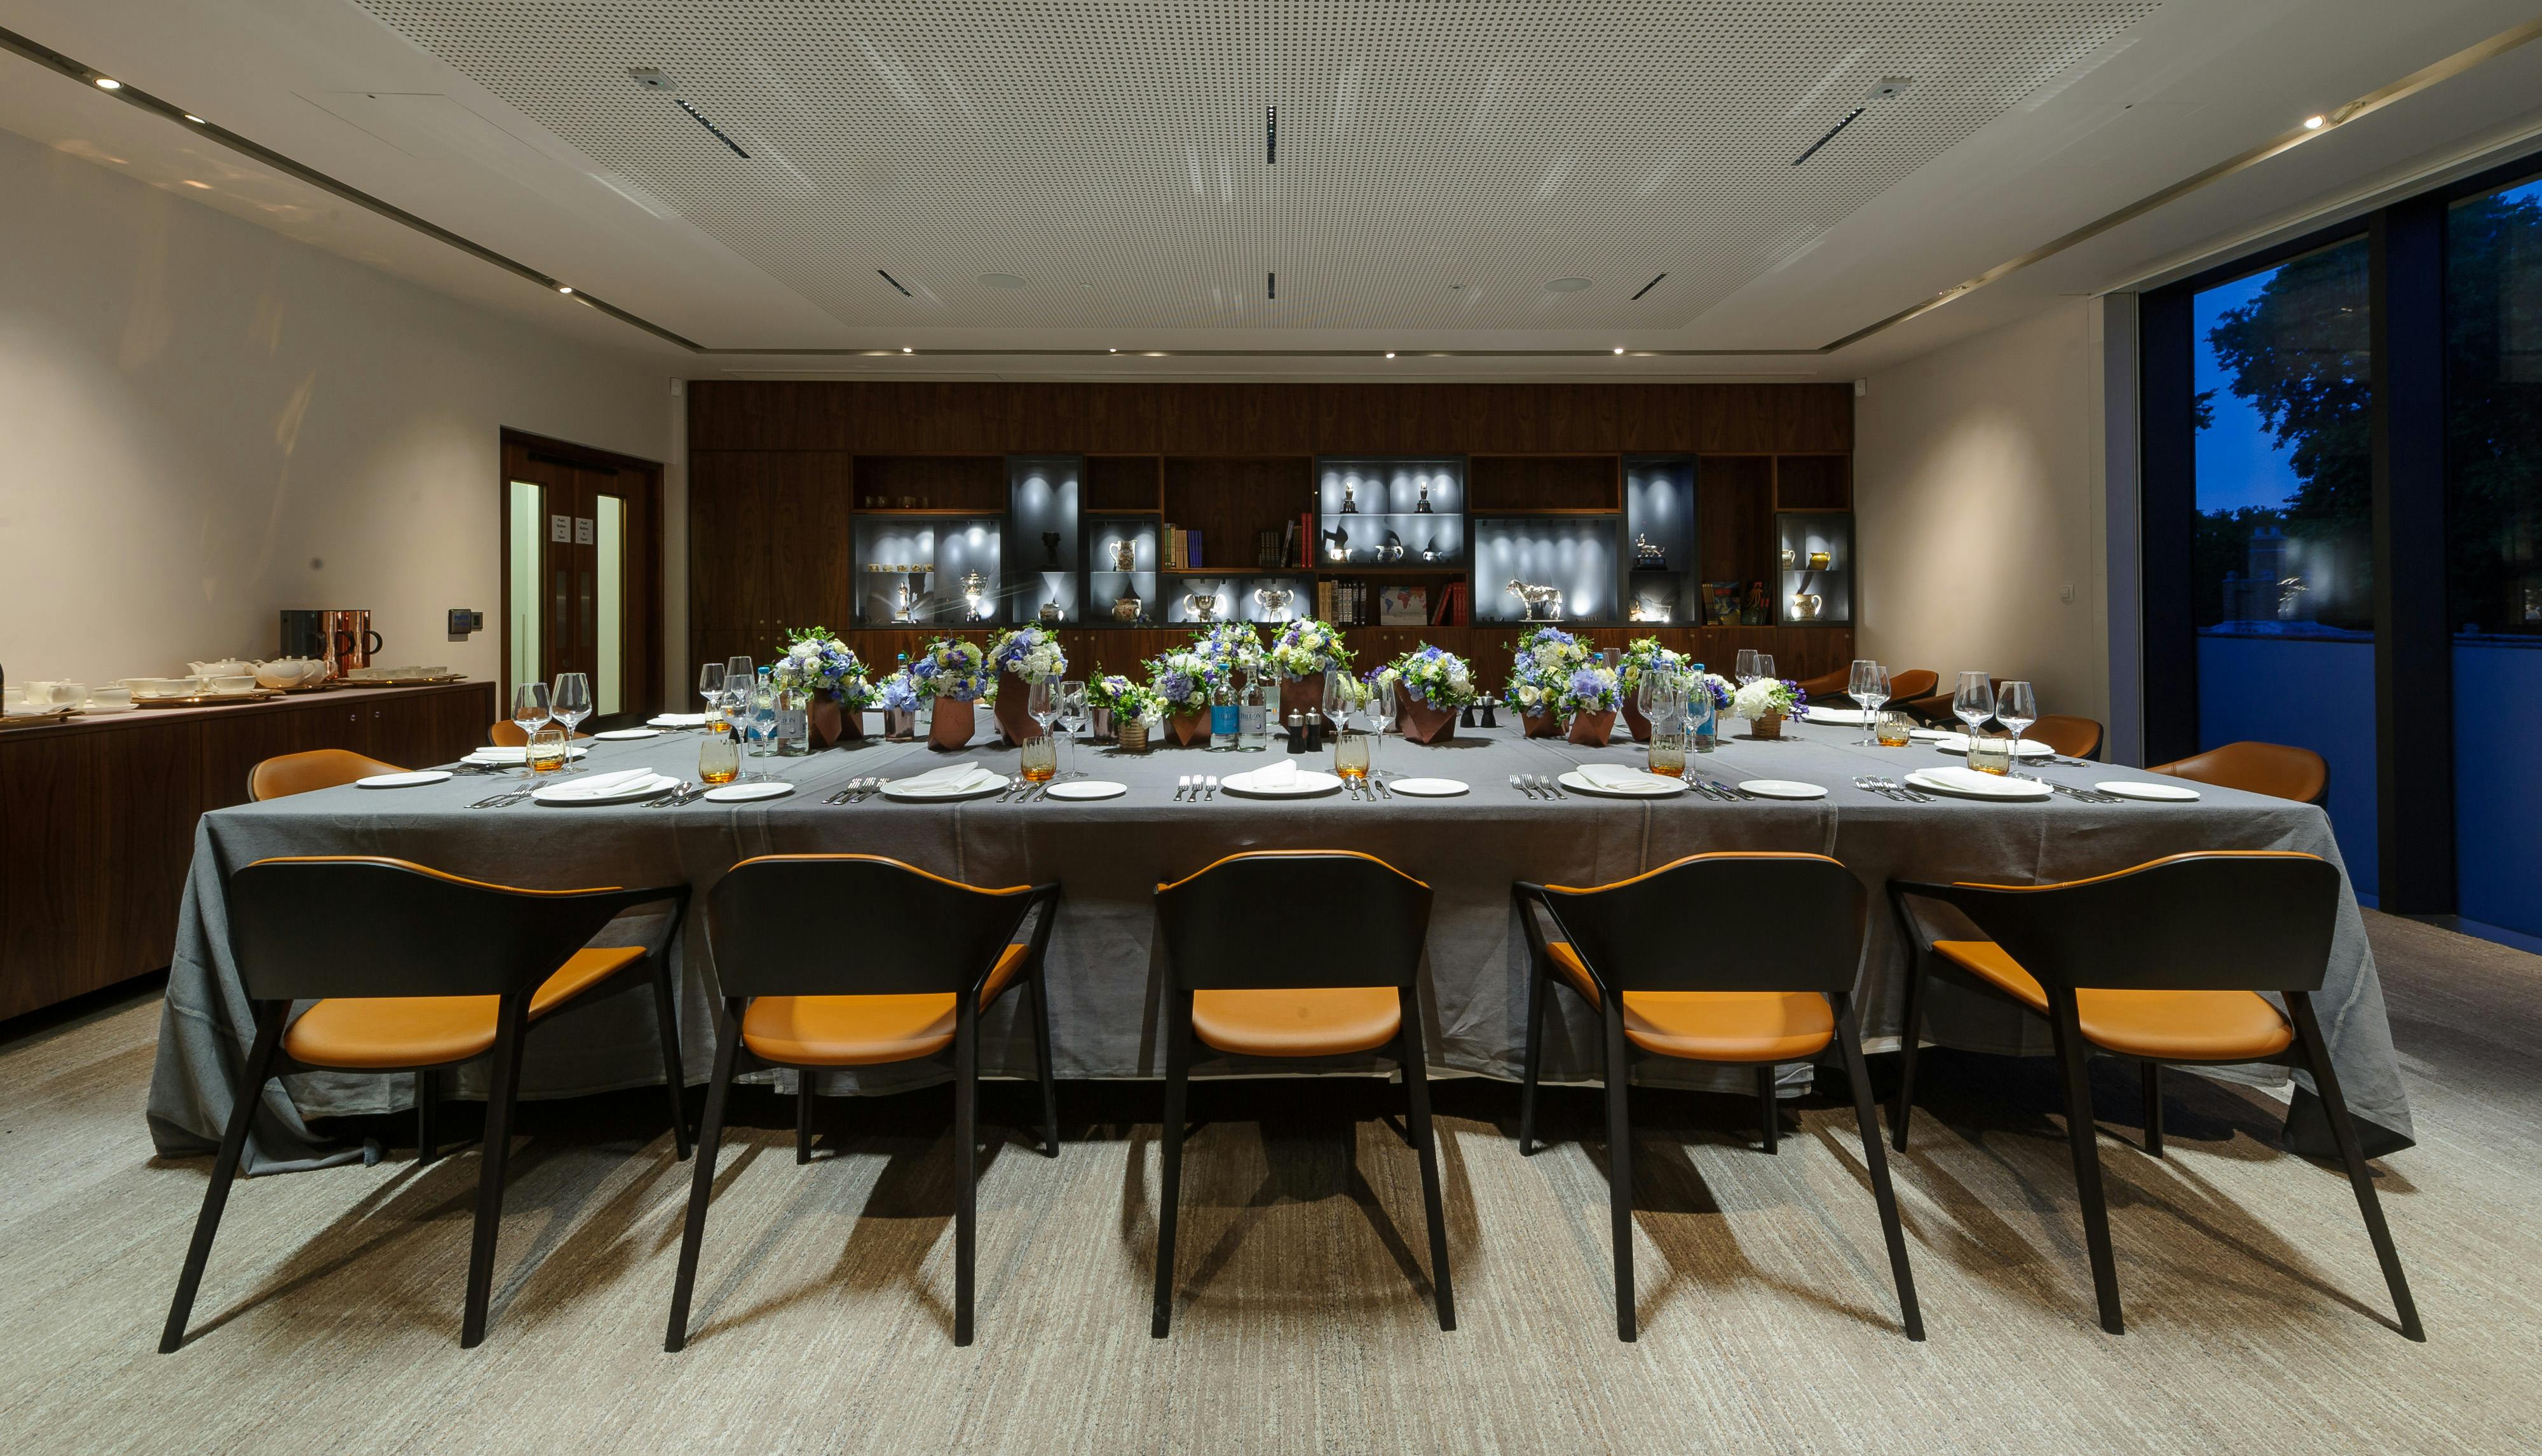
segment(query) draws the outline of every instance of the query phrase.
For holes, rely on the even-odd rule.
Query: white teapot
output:
[[[249,675],[254,673],[259,664],[249,660],[232,657],[211,661],[195,661],[187,663],[189,674],[199,677]]]
[[[261,686],[277,689],[310,688],[323,683],[331,673],[330,664],[322,658],[291,657],[273,659],[255,665],[255,677]]]

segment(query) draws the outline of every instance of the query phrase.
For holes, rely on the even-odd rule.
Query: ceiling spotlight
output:
[[[2304,128],[2308,130],[2318,130],[2326,124],[2326,116],[2317,115],[2307,118],[2303,123]]]
[[[94,84],[99,88],[110,92],[119,90],[121,83],[112,78],[106,77],[97,77]]]
[[[1552,279],[1544,285],[1548,291],[1569,293],[1585,290],[1592,286],[1591,281],[1584,277],[1569,276]]]
[[[183,118],[188,122],[195,124],[206,124],[202,118],[196,115],[189,114],[186,114]]]
[[[900,351],[905,354],[912,353],[913,349],[908,346],[902,346]]]
[[[1395,351],[1387,351],[1384,356],[1386,359],[1392,359],[1396,357]]]
[[[1616,355],[1620,355],[1624,353],[1624,349],[1619,346],[1612,348],[1611,352]]]
[[[1118,350],[1116,346],[1111,348],[1107,348],[1107,353],[1113,353],[1117,354]]]
[[[557,291],[562,295],[569,295],[573,294],[574,290],[570,285],[558,284]]]

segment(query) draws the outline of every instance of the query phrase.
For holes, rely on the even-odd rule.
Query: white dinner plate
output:
[[[1233,775],[1221,780],[1221,787],[1229,793],[1256,798],[1295,798],[1311,797],[1338,792],[1343,782],[1334,775],[1320,771],[1301,768],[1292,780],[1283,784],[1262,784],[1257,781],[1258,772]]]
[[[1406,778],[1384,780],[1384,786],[1389,792],[1420,797],[1450,797],[1466,794],[1470,788],[1462,782],[1439,778]]]
[[[654,798],[679,786],[679,780],[656,774],[649,774],[601,793],[591,793],[570,781],[534,790],[531,797],[537,803],[554,806],[588,806],[627,804]]]
[[[1917,770],[1906,774],[1905,781],[1907,785],[1933,793],[1965,799],[2010,803],[2047,801],[2055,794],[2045,783],[1981,774],[1971,770]]]
[[[1914,728],[1909,729],[1909,735],[1912,739],[1929,741],[1954,736],[1964,737],[1964,734],[1951,734],[1941,729],[1926,728]]]
[[[910,785],[909,779],[886,782],[881,791],[886,798],[914,802],[949,802],[976,799],[1006,791],[1010,782],[1006,776],[988,773],[966,787],[955,787],[942,784],[903,786]]]
[[[1827,708],[1805,705],[1801,722],[1859,728],[1866,726],[1866,711],[1858,709]]]
[[[646,739],[661,735],[661,729],[650,728],[633,728],[602,731],[591,734],[597,740],[623,741]]]
[[[1583,778],[1575,769],[1557,777],[1560,784],[1577,792],[1598,797],[1625,799],[1658,799],[1685,793],[1687,788],[1682,780],[1658,775],[1640,774],[1621,780],[1616,788],[1602,788]]]
[[[517,746],[487,746],[473,750],[460,761],[481,766],[522,766],[527,760],[527,748]],[[586,756],[589,750],[577,744],[568,744],[568,756],[575,758]]]
[[[1827,798],[1828,792],[1824,787],[1803,782],[1759,779],[1739,782],[1736,787],[1746,793],[1765,798],[1785,800],[1814,800]]]
[[[754,782],[728,784],[708,790],[703,797],[709,801],[720,803],[741,803],[772,799],[790,794],[795,790],[790,782]]]
[[[2018,757],[2025,759],[2045,759],[2056,756],[2055,750],[2048,744],[2034,740],[2022,740],[2018,746]],[[1968,751],[1969,741],[1966,734],[1943,734],[1933,740],[1933,746],[1946,753],[1964,754]]]
[[[2177,803],[2198,801],[2201,797],[2197,792],[2180,785],[2133,781],[2103,781],[2092,786],[2101,792],[2124,798],[2150,802]]]
[[[708,718],[704,713],[693,714],[666,714],[657,716],[647,721],[648,726],[659,728],[703,728]]]
[[[1108,781],[1084,781],[1055,784],[1046,790],[1043,797],[1060,800],[1079,801],[1102,800],[1121,796],[1126,793],[1126,785]]]
[[[445,782],[452,778],[451,772],[440,770],[428,770],[375,775],[355,780],[356,787],[367,789],[388,789],[417,786]]]

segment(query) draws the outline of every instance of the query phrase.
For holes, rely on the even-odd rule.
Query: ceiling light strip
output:
[[[157,115],[195,134],[203,135],[263,165],[423,234],[551,291],[561,288],[560,280],[283,155],[190,114],[126,82],[110,93],[114,99]],[[100,72],[14,32],[0,28],[0,47],[81,83],[91,85]],[[702,348],[698,344],[577,288],[571,295],[578,302],[694,352]]]
[[[1868,108],[1856,107],[1789,164],[1796,168],[1805,163],[1832,140],[1835,136],[1863,115]]]
[[[2267,161],[2302,143],[2466,72],[2494,58],[2542,38],[2542,18],[2489,38],[2324,114],[2328,123],[2317,128],[2299,124],[2280,135],[2161,190],[1825,346],[1824,352],[1832,352],[1931,311],[1991,282],[2110,231],[2195,192]]]

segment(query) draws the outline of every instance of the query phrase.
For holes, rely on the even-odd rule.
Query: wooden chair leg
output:
[[[1902,1058],[1901,1079],[1891,1117],[1892,1146],[1903,1153],[1906,1147],[1919,1052],[1920,1019],[1924,976],[1921,970],[1921,952],[1910,942],[1907,952],[1908,971],[1900,1046]]]
[[[797,1069],[798,1092],[795,1101],[794,1154],[796,1165],[805,1165],[811,1161],[811,1121],[813,1073],[807,1069]]]
[[[1175,1232],[1178,1212],[1181,1157],[1192,1035],[1192,1001],[1190,992],[1176,991],[1169,995],[1166,1096],[1163,1116],[1156,1282],[1151,1337],[1161,1339],[1168,1335],[1173,1288]]]
[[[692,1142],[684,1105],[685,1069],[677,1031],[676,990],[671,980],[669,947],[654,956],[653,987],[658,1036],[663,1062],[666,1091],[677,1158],[685,1162],[692,1154]]]
[[[1632,1247],[1630,1131],[1627,1105],[1629,1074],[1628,1050],[1618,1008],[1609,1005],[1602,1009],[1605,1025],[1603,1072],[1606,1092],[1617,1338],[1626,1342],[1637,1339]]]
[[[2164,1157],[2164,1137],[2160,1064],[2151,1060],[2141,1063],[2140,1076],[2145,1150],[2152,1158]]]
[[[437,1133],[438,1071],[426,1069],[412,1073],[412,1090],[417,1119],[417,1166],[424,1166],[436,1161],[439,1154],[439,1141]]]
[[[1059,1155],[1059,1128],[1050,1011],[1046,983],[1037,969],[1026,989],[1032,1004],[1036,1073],[1041,1089],[1044,1119],[1044,1156],[1056,1159]]]
[[[258,1005],[257,1029],[197,1219],[159,1347],[161,1353],[173,1353],[182,1346],[193,1304],[264,1085],[272,1075],[291,1003],[276,1001]]]
[[[976,1104],[978,1087],[976,1012],[965,996],[957,1006],[954,1069],[954,1131],[956,1174],[954,1344],[968,1346],[973,1341],[976,1257],[976,1199],[977,1166]]]
[[[2070,991],[2050,1011],[2056,1051],[2061,1067],[2070,1151],[2074,1167],[2090,1264],[2102,1329],[2114,1335],[2125,1333],[2097,1148],[2087,1065],[2088,1048],[2081,1035]]]
[[[1407,1096],[1407,1126],[1417,1153],[1429,1240],[1437,1315],[1442,1332],[1454,1332],[1456,1324],[1443,1202],[1426,1072],[1426,1056],[1418,1020],[1418,993],[1408,988],[1400,990],[1402,1026],[1398,1048]]]
[[[1547,1005],[1551,995],[1547,977],[1541,967],[1531,967],[1527,1035],[1524,1055],[1521,1112],[1517,1151],[1521,1157],[1531,1156],[1535,1149],[1535,1116]]]
[[[1779,1115],[1776,1098],[1776,1070],[1773,1064],[1758,1064],[1754,1071],[1759,1109],[1761,1148],[1768,1155],[1778,1155]]]
[[[526,991],[506,998],[499,1013],[497,1039],[493,1052],[486,1130],[480,1149],[480,1185],[462,1333],[462,1347],[474,1347],[483,1342],[486,1330],[507,1167],[508,1143],[515,1110],[529,995]]]
[[[717,1046],[703,1118],[677,1274],[664,1346],[667,1352],[684,1348],[697,1266],[716,1170],[716,1161],[738,1047],[742,1001],[734,999],[726,1001],[718,1029]]]
[[[2284,995],[2306,1067],[2310,1071],[2395,1306],[2404,1337],[2423,1342],[2426,1338],[2368,1169],[2307,992],[2290,992]]]
[[[1830,995],[1837,1038],[1852,1091],[1858,1128],[1893,1271],[1905,1332],[1910,1341],[1922,1341],[1925,1337],[1904,1237],[1903,1227],[1871,1096],[1867,1070],[1860,1049],[1860,1035],[1846,995],[1839,993]]]

